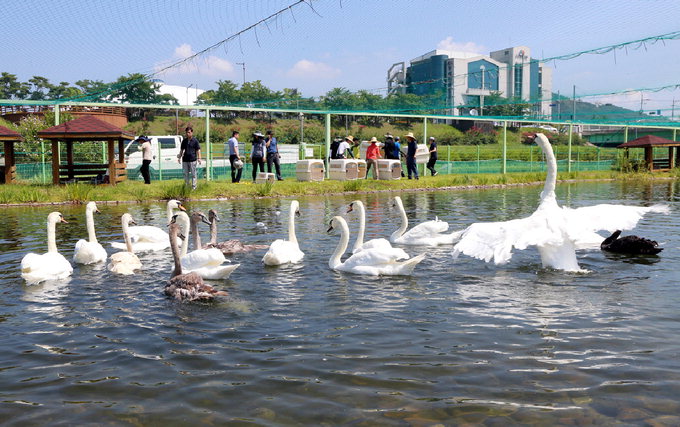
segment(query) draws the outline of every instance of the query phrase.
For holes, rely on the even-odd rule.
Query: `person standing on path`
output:
[[[267,154],[266,158],[267,160],[267,172],[270,173],[272,172],[272,163],[275,167],[276,175],[276,179],[279,181],[283,180],[281,176],[280,165],[280,155],[278,149],[278,143],[277,139],[273,135],[273,131],[269,130],[266,133],[265,146],[266,144]]]
[[[153,158],[151,145],[150,140],[147,136],[141,135],[137,140],[137,142],[141,143],[142,159],[143,159],[142,164],[140,168],[140,172],[144,180],[144,184],[150,184],[150,172],[149,168]]]
[[[239,144],[238,140],[239,136],[239,131],[232,131],[232,137],[228,141],[228,146],[229,158],[231,170],[231,179],[232,183],[236,183],[240,182],[241,177],[243,169],[243,163],[240,157],[239,150]],[[236,167],[234,163],[238,160],[240,163],[240,167]]]
[[[251,158],[253,170],[252,171],[252,179],[254,183],[256,181],[258,165],[260,169],[260,172],[264,172],[264,164],[266,156],[266,148],[265,144],[264,135],[260,132],[254,132],[252,145]]]
[[[184,176],[185,186],[188,186],[191,177],[191,187],[195,190],[197,186],[197,164],[201,165],[201,158],[200,145],[197,139],[193,135],[193,129],[190,125],[185,128],[185,136],[180,147],[180,152],[178,155],[178,163],[181,162]]]
[[[406,160],[408,179],[412,179],[412,175],[417,181],[419,179],[416,161],[417,141],[412,133],[407,133],[406,137],[408,145],[407,146]]]
[[[370,144],[367,148],[366,153],[366,161],[367,165],[366,172],[366,179],[368,179],[368,173],[373,165],[373,179],[379,179],[378,159],[382,157],[380,153],[380,149],[376,142],[378,142],[376,137],[371,137]]]
[[[427,168],[431,171],[432,176],[436,176],[438,174],[434,167],[435,163],[436,163],[438,158],[437,149],[437,145],[436,141],[434,137],[430,137],[429,140],[430,141],[429,152],[430,156],[427,164]]]

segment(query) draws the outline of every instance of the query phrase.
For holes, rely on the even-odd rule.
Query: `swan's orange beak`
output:
[[[178,206],[178,208],[182,211],[186,211],[186,208],[180,203]]]
[[[353,211],[353,203],[350,203],[346,212],[347,213],[349,213]]]

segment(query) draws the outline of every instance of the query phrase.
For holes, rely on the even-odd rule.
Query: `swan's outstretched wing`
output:
[[[577,230],[585,228],[591,231],[605,230],[611,232],[617,230],[628,230],[634,228],[642,217],[646,214],[653,212],[667,214],[671,211],[668,206],[659,204],[648,207],[604,204],[573,209],[567,208],[562,208],[565,212],[565,217],[568,223],[568,228]]]
[[[530,246],[555,245],[561,243],[563,236],[559,229],[551,225],[550,221],[545,219],[544,215],[533,215],[526,218],[501,222],[479,223],[472,224],[463,232],[459,242],[454,246],[453,257],[457,257],[460,253],[488,262],[493,260],[495,264],[504,264],[510,260],[513,248],[521,250]]]

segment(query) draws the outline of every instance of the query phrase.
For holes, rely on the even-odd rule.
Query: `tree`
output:
[[[351,92],[345,88],[333,88],[321,97],[321,105],[323,109],[335,111],[351,111],[354,107],[354,99]]]
[[[16,75],[5,72],[2,72],[0,79],[0,99],[21,99],[25,98],[28,94],[29,90],[28,86],[24,83],[19,82]]]
[[[109,85],[100,80],[93,80],[86,79],[76,81],[75,85],[80,88],[83,95],[88,98],[95,101],[102,101],[106,100]]]
[[[219,89],[215,90],[208,90],[199,95],[197,102],[198,104],[215,105],[221,105],[237,103],[241,102],[242,100],[241,94],[236,83],[235,83],[230,80],[220,80],[216,82]]]
[[[280,99],[282,95],[281,93],[270,89],[262,84],[261,80],[256,80],[251,82],[246,82],[242,85],[240,90],[241,98],[243,101],[251,103],[260,103],[268,101]]]
[[[66,82],[60,82],[59,85],[50,85],[49,91],[47,97],[50,99],[73,98],[82,94],[81,90],[75,87],[70,86],[70,83]]]
[[[505,98],[500,91],[495,91],[485,98],[483,112],[485,116],[502,116],[523,117],[529,114],[531,110],[531,104],[523,102],[519,97]]]

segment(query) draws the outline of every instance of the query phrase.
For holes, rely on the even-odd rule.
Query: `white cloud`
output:
[[[172,67],[162,73],[169,75],[180,75],[195,74],[209,76],[217,76],[222,77],[234,75],[234,65],[230,62],[222,58],[212,55],[206,54]],[[190,44],[185,43],[175,48],[172,58],[162,63],[156,64],[155,70],[159,71],[171,64],[176,63],[181,60],[196,55]]]
[[[487,48],[481,45],[479,45],[473,42],[454,42],[452,36],[448,36],[446,39],[442,40],[438,43],[437,48],[438,49],[461,52],[473,53],[477,53],[481,54],[487,51]]]
[[[297,78],[320,79],[332,79],[337,77],[341,74],[341,70],[322,62],[316,62],[304,59],[302,59],[293,65],[286,73],[286,77]]]

